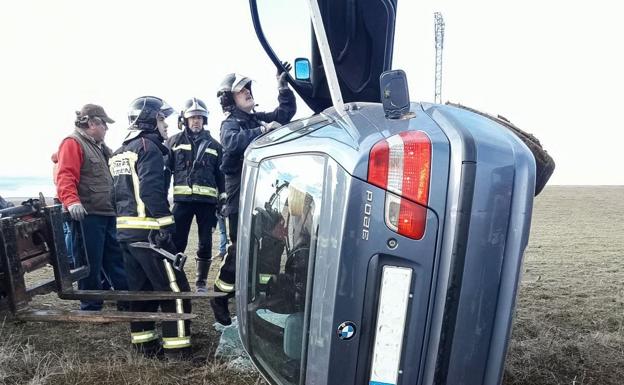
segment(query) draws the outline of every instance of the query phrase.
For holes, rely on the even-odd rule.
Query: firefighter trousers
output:
[[[174,235],[174,242],[179,252],[184,252],[188,243],[188,238],[193,218],[195,216],[197,223],[199,240],[198,245],[197,256],[199,259],[212,260],[212,232],[217,222],[215,213],[216,205],[210,203],[198,202],[176,202],[173,209],[173,213],[176,225],[176,232]]]
[[[234,296],[235,292],[236,260],[238,213],[233,213],[228,216],[229,231],[230,239],[232,243],[227,249],[220,266],[219,271],[215,280],[214,288],[215,292],[224,292],[229,294],[225,297],[213,298],[210,302],[216,321],[223,325],[229,325],[232,323],[228,306],[228,299]]]
[[[165,260],[155,252],[149,249],[137,248],[130,246],[130,242],[121,242],[121,246],[128,277],[129,290],[134,291],[161,291],[184,292],[190,291],[190,287],[185,274],[173,268],[170,262]],[[162,346],[165,350],[190,348],[191,344],[190,335],[190,320],[162,321]],[[130,301],[130,312],[156,312],[160,306],[162,312],[177,313],[191,313],[191,304],[190,300],[174,299],[176,300],[144,301]],[[158,341],[158,335],[155,330],[155,322],[131,322],[131,334],[132,342],[138,350],[143,350],[141,346],[155,345]]]
[[[232,243],[227,249],[227,251],[220,266],[219,272],[215,280],[215,291],[220,292],[225,292],[233,294],[235,290],[236,260],[236,250],[238,218],[238,213],[228,215],[228,220],[230,239]]]

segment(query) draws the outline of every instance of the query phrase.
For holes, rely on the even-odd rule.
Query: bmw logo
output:
[[[356,330],[355,324],[351,321],[347,321],[340,324],[337,330],[338,337],[343,340],[348,340],[352,338],[355,334]]]

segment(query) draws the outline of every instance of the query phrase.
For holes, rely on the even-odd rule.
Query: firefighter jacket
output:
[[[142,131],[139,135],[125,140],[120,148],[113,155],[109,162],[110,169],[114,184],[114,195],[117,213],[117,237],[119,241],[146,241],[150,230],[166,229],[174,233],[174,220],[169,207],[167,192],[170,181],[165,166],[165,159],[169,151],[162,143],[158,132]]]
[[[216,204],[220,194],[224,194],[224,177],[219,167],[222,159],[222,146],[214,140],[207,130],[203,130],[194,135],[186,129],[184,131],[169,138],[166,143],[170,151],[169,167],[173,175],[173,190],[174,202],[199,202]]]
[[[221,165],[221,169],[225,175],[225,186],[227,198],[224,214],[229,215],[238,212],[241,176],[245,150],[254,139],[261,135],[261,121],[268,123],[276,121],[281,124],[286,124],[291,120],[296,111],[296,101],[293,91],[289,89],[280,90],[278,98],[279,106],[272,112],[258,112],[249,114],[237,108],[222,122],[220,135],[223,148],[223,159]]]

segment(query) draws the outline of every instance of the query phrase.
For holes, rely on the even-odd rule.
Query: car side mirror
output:
[[[383,72],[380,76],[380,82],[381,100],[386,117],[392,119],[396,119],[403,118],[409,111],[410,107],[410,103],[408,85],[406,75],[403,70],[392,70]]]
[[[306,58],[296,58],[294,62],[295,72],[295,79],[303,81],[310,81],[310,61]]]

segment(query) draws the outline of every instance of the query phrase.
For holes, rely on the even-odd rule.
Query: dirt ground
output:
[[[589,384],[619,385],[624,383],[624,218],[624,187],[573,187],[549,186],[535,201],[531,238],[525,255],[524,272],[503,383],[507,385],[564,384],[572,385]],[[194,300],[193,312],[200,315],[193,324],[195,355],[205,357],[200,364],[151,360],[136,356],[129,349],[129,327],[125,324],[28,323],[16,322],[8,313],[0,313],[0,384],[58,385],[89,384],[118,385],[125,384],[266,384],[257,373],[242,374],[230,368],[227,363],[213,359],[219,335],[212,326],[214,321],[208,304]],[[75,301],[61,301],[53,294],[38,297],[30,303],[37,308],[78,308]],[[193,281],[194,261],[190,257],[186,266],[189,279]],[[197,242],[193,235],[187,254],[193,255]]]

